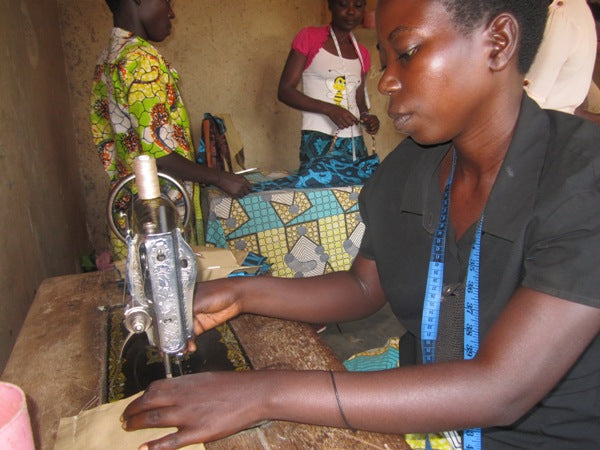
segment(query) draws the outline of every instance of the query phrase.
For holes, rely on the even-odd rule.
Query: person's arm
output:
[[[306,63],[306,56],[296,50],[292,49],[289,54],[280,78],[278,89],[278,99],[287,105],[298,110],[322,114],[327,116],[341,129],[357,124],[359,119],[347,110],[337,105],[312,98],[306,95],[297,89],[299,83]]]
[[[535,57],[534,61],[525,77],[525,89],[528,95],[533,99],[542,107],[544,107],[549,96],[552,92],[558,77],[565,63],[571,54],[573,46],[573,37],[577,35],[577,30],[559,8],[550,11],[546,25],[543,38]],[[566,39],[565,36],[571,36],[571,39]]]
[[[349,424],[354,428],[378,432],[401,433],[509,425],[526,413],[555,386],[600,331],[600,309],[568,301],[525,288],[519,288],[485,339],[477,356],[471,361],[457,361],[374,372],[335,372],[335,379],[340,402]],[[320,371],[256,371],[248,373],[206,373],[155,382],[140,399],[133,402],[124,412],[125,429],[132,430],[148,427],[178,426],[180,430],[148,445],[151,450],[173,448],[195,442],[210,441],[240,430],[266,419],[273,419],[340,427],[346,427],[337,404],[329,373]]]
[[[582,105],[581,105],[575,109],[575,115],[577,115],[595,123],[600,126],[600,114],[592,112],[587,110],[588,106],[587,98]]]
[[[556,385],[600,331],[600,309],[569,301],[524,288],[519,287],[484,340],[475,359],[422,366],[415,366],[390,372],[381,372],[367,384],[363,374],[363,380],[354,380],[351,374],[339,374],[338,386],[348,420],[355,427],[388,432],[415,432],[509,425],[524,415]],[[376,398],[378,407],[369,406],[365,398]],[[374,388],[380,382],[383,389]],[[364,414],[365,409],[373,414]]]
[[[359,109],[360,114],[359,116],[360,122],[364,125],[367,132],[372,135],[376,134],[379,129],[380,122],[377,116],[373,114],[370,114],[369,109],[366,102],[366,84],[366,78],[364,72],[361,76],[361,83],[356,93],[356,99],[357,105]]]
[[[591,112],[581,108],[577,108],[575,112],[575,114],[588,120],[595,123],[595,124],[600,125],[600,114]]]
[[[385,302],[385,296],[379,281],[376,262],[358,255],[348,271],[337,272],[320,276],[300,279],[294,279],[271,277],[246,277],[228,278],[199,283],[195,295],[194,310],[196,335],[242,313],[250,313],[285,319],[316,323],[356,320],[371,314],[380,309]]]
[[[240,197],[248,194],[251,190],[251,184],[243,176],[228,172],[210,168],[202,164],[198,164],[176,153],[171,153],[156,160],[158,170],[172,175],[177,178],[183,180],[215,185],[233,197]]]
[[[111,186],[117,183],[118,179],[118,165],[116,156],[117,152],[115,145],[115,135],[110,122],[110,117],[105,113],[110,110],[109,105],[106,83],[102,80],[102,67],[96,66],[92,86],[90,102],[90,121],[92,138],[102,165],[111,182]]]

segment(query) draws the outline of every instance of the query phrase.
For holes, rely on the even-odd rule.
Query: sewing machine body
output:
[[[180,230],[176,228],[170,232],[145,235],[137,234],[128,239],[127,276],[132,301],[125,308],[125,323],[130,332],[146,331],[150,343],[158,347],[162,352],[171,355],[183,352],[187,342],[193,335],[193,324],[192,317],[193,297],[197,271],[194,252],[184,240]]]
[[[188,340],[193,337],[193,299],[197,273],[197,265],[194,252],[184,238],[182,232],[189,218],[190,202],[184,187],[176,180],[165,174],[157,173],[154,160],[145,155],[135,158],[151,169],[149,176],[142,170],[125,178],[114,187],[109,197],[108,209],[109,223],[113,232],[127,244],[126,280],[130,296],[126,303],[124,313],[124,325],[131,334],[146,333],[150,344],[156,346],[163,353],[166,376],[171,377],[170,356],[176,356],[178,361],[184,353]],[[158,177],[166,179],[180,191],[185,203],[185,210],[182,218],[173,203],[165,195],[161,195],[158,186]],[[150,190],[156,194],[149,196],[136,195],[129,185],[137,176],[136,184],[146,183],[145,190],[149,190],[148,185],[150,179]],[[130,198],[126,212],[114,208],[125,197]],[[122,226],[118,227],[115,222],[115,216],[119,216]],[[129,192],[123,197],[121,190]]]

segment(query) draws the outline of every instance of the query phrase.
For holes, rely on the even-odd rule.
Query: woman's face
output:
[[[332,25],[337,29],[346,31],[350,31],[362,23],[366,4],[366,0],[330,0],[329,5],[332,15]]]
[[[376,15],[378,43],[383,72],[377,88],[383,94],[389,96],[388,112],[399,132],[412,136],[414,140],[423,144],[434,144],[452,140],[477,120],[477,111],[488,87],[484,74],[488,72],[483,44],[483,28],[474,30],[471,36],[466,36],[456,29],[449,15],[440,2],[433,0],[379,0]]]
[[[139,17],[146,34],[147,39],[154,42],[161,42],[169,36],[172,28],[171,21],[175,16],[172,7],[173,0],[143,0]]]

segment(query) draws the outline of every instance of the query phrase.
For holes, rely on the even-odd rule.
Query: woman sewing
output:
[[[354,320],[376,312],[387,300],[416,342],[416,365],[400,354],[400,367],[372,372],[280,371],[255,371],[247,373],[205,373],[156,382],[124,411],[124,427],[128,430],[159,426],[177,426],[179,431],[147,445],[150,450],[163,449],[216,439],[269,419],[396,433],[422,433],[460,429],[463,448],[503,449],[516,448],[598,448],[600,441],[600,312],[598,249],[600,245],[600,128],[578,117],[540,108],[524,93],[521,85],[544,32],[547,0],[379,0],[376,15],[378,40],[383,68],[378,90],[389,98],[388,112],[398,130],[411,136],[389,155],[361,192],[360,207],[366,229],[361,248],[350,270],[306,279],[249,278],[227,279],[202,284],[196,293],[195,310],[196,331],[200,333],[244,312],[315,323]]]

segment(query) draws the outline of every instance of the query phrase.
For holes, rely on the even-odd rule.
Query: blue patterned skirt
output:
[[[301,166],[316,158],[329,156],[333,158],[352,161],[353,157],[352,144],[353,140],[357,159],[368,157],[368,152],[363,137],[361,136],[353,138],[336,138],[332,149],[331,145],[335,137],[325,133],[316,131],[302,130],[301,134],[300,155],[300,162]]]

